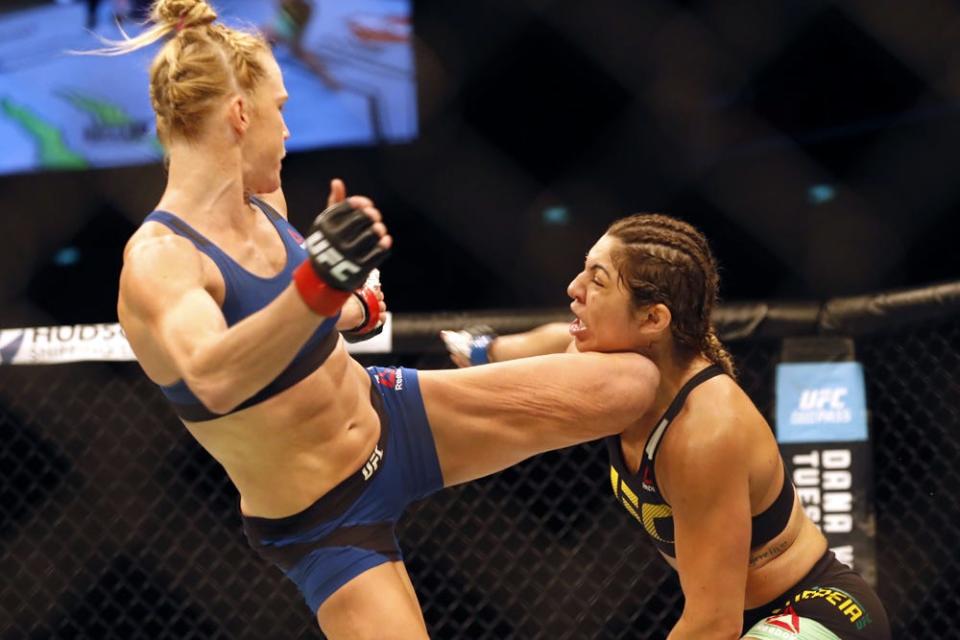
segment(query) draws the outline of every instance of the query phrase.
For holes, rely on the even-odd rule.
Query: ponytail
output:
[[[715,364],[719,365],[727,375],[736,380],[736,371],[732,356],[719,339],[712,324],[711,324],[704,338],[703,354],[708,359]]]
[[[121,28],[122,40],[99,39],[107,46],[103,48],[89,51],[74,51],[79,55],[117,56],[127,54],[149,46],[170,35],[177,35],[185,29],[213,24],[217,18],[217,12],[204,0],[156,0],[152,6],[149,15],[149,21],[153,25],[131,39]]]

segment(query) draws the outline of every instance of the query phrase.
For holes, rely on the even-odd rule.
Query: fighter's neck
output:
[[[233,158],[231,154],[211,154],[195,148],[191,153],[172,151],[170,157],[168,183],[158,208],[176,214],[191,223],[202,222],[213,225],[242,226],[249,218],[249,209],[243,187],[242,173],[239,158]]]
[[[675,357],[655,357],[654,361],[660,372],[660,380],[655,399],[655,405],[665,410],[672,402],[676,395],[685,383],[698,372],[712,363],[700,354],[690,359],[680,362]]]

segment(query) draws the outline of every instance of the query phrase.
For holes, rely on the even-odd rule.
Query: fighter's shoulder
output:
[[[736,379],[724,373],[711,377],[696,386],[691,392],[686,403],[693,407],[701,407],[721,404],[732,414],[737,414],[743,411],[745,407],[755,408],[750,398]]]
[[[750,424],[755,419],[749,414],[752,404],[734,380],[726,376],[718,376],[701,384],[690,393],[682,409],[672,421],[659,446],[657,473],[662,493],[676,506],[675,499],[689,491],[699,494],[712,491],[713,483],[721,481],[732,481],[746,473],[747,466],[743,463],[750,455],[755,427]]]
[[[187,239],[174,233],[166,226],[157,222],[147,221],[138,228],[127,241],[123,253],[124,263],[149,261],[174,254],[195,254],[199,253],[193,243]]]
[[[127,242],[123,255],[123,268],[121,274],[121,293],[134,287],[159,285],[158,281],[180,280],[185,277],[189,279],[201,278],[203,272],[202,255],[191,241],[175,234],[161,224],[153,222],[147,222],[138,229]]]
[[[691,392],[671,428],[674,441],[683,441],[682,448],[695,455],[694,450],[717,450],[733,452],[742,451],[749,446],[755,430],[766,424],[762,416],[751,400],[735,380],[724,374],[703,382]]]

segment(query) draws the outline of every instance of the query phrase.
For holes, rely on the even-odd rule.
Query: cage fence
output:
[[[4,366],[0,368],[0,626],[3,640],[51,638],[322,638],[295,588],[247,547],[241,528],[236,494],[220,467],[192,440],[136,364],[88,362],[48,366]],[[401,545],[433,638],[663,638],[682,610],[679,581],[610,496],[605,449],[595,443],[541,455],[489,478],[444,491],[412,507],[399,525]],[[835,321],[834,331],[854,333],[858,359],[864,364],[873,439],[878,589],[892,619],[894,638],[960,638],[951,620],[960,601],[960,338],[956,309],[924,298],[885,306],[875,297],[856,308],[868,309],[869,323]],[[772,423],[773,381],[783,335],[816,333],[830,314],[792,313],[793,321],[781,322],[774,306],[763,305],[762,320],[729,307],[720,326],[738,363],[741,384]],[[478,318],[446,315],[397,320],[394,354],[361,356],[364,362],[437,368],[448,364],[433,330]],[[488,318],[502,330],[518,330],[556,316],[521,313]]]

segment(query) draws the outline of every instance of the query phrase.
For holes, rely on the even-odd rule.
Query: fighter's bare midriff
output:
[[[758,549],[751,550],[751,558],[761,555],[766,551],[778,551],[770,559],[757,562],[748,571],[744,606],[748,609],[758,607],[769,602],[800,581],[825,552],[827,547],[827,540],[812,521],[805,515],[799,501],[795,498],[794,508],[788,525],[782,533]]]
[[[744,603],[744,609],[756,608],[770,602],[802,579],[826,550],[827,540],[809,518],[805,516],[799,501],[795,498],[794,507],[787,525],[784,530],[773,539],[750,551],[751,565],[748,569]],[[661,553],[664,559],[676,570],[677,564],[675,559]]]
[[[380,435],[379,419],[370,402],[370,380],[365,370],[348,355],[341,343],[319,369],[289,389],[254,406],[211,421],[185,424],[196,439],[224,468],[240,493],[242,511],[247,515],[276,518],[293,514],[303,510],[363,465]]]
[[[193,436],[222,466],[240,493],[242,512],[248,515],[276,518],[300,512],[361,467],[379,438],[379,419],[370,402],[370,380],[365,370],[349,356],[341,339],[327,360],[315,371],[286,390],[255,405],[209,421],[184,423]],[[118,310],[127,337],[147,375],[157,384],[170,385],[180,378],[171,358],[150,328],[137,314],[128,312],[122,288]],[[224,280],[214,261],[187,245],[182,246],[184,260],[198,255],[202,271],[203,288],[221,306],[225,295]],[[142,226],[128,243],[127,254],[140,243],[173,238],[170,230],[153,223]],[[261,255],[260,261],[245,255],[241,265],[252,271],[270,271],[270,262]],[[223,242],[238,258],[244,252]],[[279,244],[279,237],[273,231],[264,235]],[[282,245],[273,249],[282,252]]]

